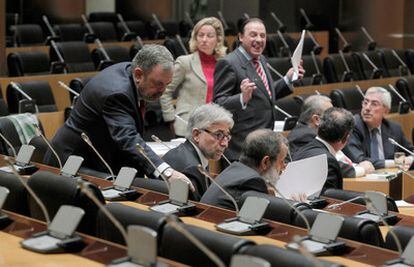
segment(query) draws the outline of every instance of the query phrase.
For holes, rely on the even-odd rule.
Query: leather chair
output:
[[[168,38],[165,40],[164,45],[172,54],[174,58],[175,59],[180,56],[186,54],[176,37],[171,37],[173,38]],[[188,41],[189,43],[189,38],[187,37],[181,37],[182,41],[188,53],[190,53],[189,46]]]
[[[100,41],[105,42],[114,42],[118,41],[118,37],[114,24],[110,22],[91,22],[89,23],[96,37],[100,39]]]
[[[96,221],[98,208],[80,189],[75,179],[61,176],[50,172],[42,171],[38,171],[28,180],[28,184],[38,196],[45,205],[51,219],[53,218],[61,205],[71,205],[82,208],[85,212],[85,214],[76,230],[88,234],[95,235],[96,229]],[[30,196],[29,204],[31,215],[34,219],[44,220],[44,215],[34,200]],[[89,188],[102,204],[106,204],[101,192],[94,184],[88,184]]]
[[[19,137],[18,133],[11,120],[6,117],[1,117],[0,120],[0,132],[11,144],[16,152],[18,151],[22,144],[19,138]],[[14,156],[12,150],[9,146],[9,145],[4,142],[4,140],[0,140],[1,148],[0,153],[4,155]]]
[[[29,208],[27,200],[28,194],[25,188],[16,176],[12,174],[4,172],[0,172],[0,186],[6,187],[10,191],[8,196],[3,206],[3,209],[6,210],[27,216],[30,216]]]
[[[372,62],[378,69],[381,74],[380,76],[376,76],[374,75],[373,68],[363,55],[362,52],[354,53],[353,52],[352,56],[358,64],[363,80],[376,79],[383,78],[381,77],[386,77],[386,72],[384,71],[384,67],[382,61],[381,56],[379,51],[366,51],[364,52]]]
[[[384,66],[384,70],[386,74],[386,77],[393,77],[404,76],[409,75],[409,74],[405,72],[404,68],[398,58],[393,54],[391,49],[384,49],[381,51],[382,59],[382,65]],[[406,57],[405,50],[398,49],[394,49],[394,50],[402,61],[407,65],[407,70],[409,70],[408,66],[408,62]]]
[[[382,87],[387,90],[388,90],[391,95],[391,108],[390,113],[394,113],[399,111],[399,105],[402,101],[398,95],[391,89],[389,85],[383,85],[385,86],[380,86]]]
[[[289,50],[286,49],[282,41],[279,37],[278,35],[271,36],[267,38],[267,40],[266,49],[264,53],[269,57],[290,57],[294,50],[296,46],[296,44],[295,40],[285,33],[283,36],[284,37],[287,44],[288,44]]]
[[[57,47],[65,62],[67,69],[68,73],[79,72],[88,72],[95,71],[95,67],[89,52],[89,49],[86,43],[82,42],[60,42],[56,43]],[[51,61],[59,61],[58,57],[55,50],[52,47],[50,50],[50,57]]]
[[[410,69],[411,73],[414,73],[414,49],[407,49],[405,52],[405,56],[407,60],[408,66]]]
[[[14,25],[10,27],[11,32],[12,32],[17,46],[24,46],[43,45],[45,41],[45,37],[43,34],[42,28],[37,24],[17,24],[19,25]]]
[[[346,68],[341,58],[340,54],[330,54],[323,60],[323,65],[324,73],[328,83],[335,83],[343,81],[343,75],[346,71]],[[358,65],[358,62],[355,61],[355,58],[351,56],[352,55],[348,53],[343,55],[347,63],[349,68],[353,75],[353,80],[362,80],[363,78]]]
[[[179,26],[177,22],[173,21],[161,21],[161,23],[165,30],[165,32],[161,33],[158,28],[157,23],[156,25],[155,21],[151,21],[147,26],[147,30],[151,39],[162,39],[166,37],[173,37],[177,34],[179,34]]]
[[[378,225],[374,221],[365,219],[346,216],[342,216],[344,220],[342,227],[338,235],[340,237],[352,240],[359,242],[381,247],[385,246],[384,245],[384,241],[380,230]],[[302,214],[306,217],[310,225],[312,225],[320,211],[312,210],[304,210]],[[297,216],[294,222],[294,226],[299,226],[305,228],[306,226],[303,220],[300,216]]]
[[[20,88],[28,95],[35,100],[39,110],[39,112],[52,112],[57,111],[57,106],[56,106],[51,87],[47,81],[34,80],[32,81],[17,83]],[[7,88],[6,95],[10,113],[18,113],[18,108],[20,99],[21,100],[25,98],[22,95],[10,85]]]
[[[125,21],[125,22],[128,27],[130,31],[136,34],[142,39],[148,39],[149,36],[144,22],[137,20],[135,21]],[[117,28],[120,36],[119,37],[120,40],[122,40],[122,37],[125,36],[126,32],[124,28],[119,21],[117,24]]]
[[[397,80],[396,84],[396,88],[399,93],[409,102],[412,108],[414,108],[414,77],[412,76],[405,76],[407,77],[403,77]]]
[[[164,228],[162,235],[161,247],[160,248],[160,256],[192,266],[213,266],[214,264],[211,260],[183,235],[170,225],[168,223]],[[227,267],[230,263],[231,259],[233,255],[238,253],[247,246],[254,245],[254,242],[249,240],[216,232],[190,225],[181,224],[181,226],[192,234],[202,243],[220,258]]]
[[[16,52],[10,53],[7,57],[7,62],[9,77],[25,76],[50,74],[50,62],[48,54],[40,51],[29,51],[25,52]]]
[[[69,86],[74,90],[79,93],[81,93],[82,90],[86,85],[93,77],[94,76],[89,76],[91,77],[76,78],[70,81]]]
[[[160,242],[162,234],[163,228],[166,223],[166,218],[163,214],[151,211],[147,211],[141,210],[131,207],[117,203],[110,203],[105,206],[111,214],[118,220],[125,229],[130,225],[138,225],[147,227],[157,232],[158,236],[158,241]],[[102,211],[98,211],[97,218],[97,237],[113,242],[125,245],[123,237],[114,225]]]
[[[142,47],[142,45],[136,42],[137,43],[133,44],[130,48],[130,53],[129,51],[130,57],[132,60]]]
[[[112,46],[104,46],[105,50],[108,55],[110,59],[109,59],[112,64],[123,62],[131,61],[128,48],[121,46],[114,45]],[[102,61],[106,60],[104,55],[101,49],[96,48],[92,51],[91,56],[97,70],[98,68],[99,70],[100,64]]]
[[[241,199],[241,203],[238,203],[240,208],[248,196],[254,196],[267,199],[271,202],[270,203],[263,217],[272,220],[288,224],[293,224],[297,215],[295,211],[283,201],[283,199],[273,196],[255,191],[248,191],[243,194]],[[304,203],[300,203],[288,200],[288,201],[298,209],[302,211],[311,208],[308,204]]]
[[[333,89],[330,94],[330,97],[332,101],[333,106],[343,108],[348,110],[354,114],[360,113],[360,111],[362,107],[362,102],[364,98],[356,87],[350,87],[352,88]]]
[[[410,240],[413,235],[414,237],[414,228],[409,226],[395,226],[392,228],[397,237],[401,244],[402,249],[404,250]],[[388,232],[385,239],[385,248],[397,251],[397,246],[394,239],[390,233]]]
[[[345,201],[356,197],[359,196],[363,196],[364,194],[363,192],[359,192],[348,190],[343,190],[331,188],[327,189],[323,192],[323,196],[334,199],[341,200]],[[395,202],[391,197],[387,196],[387,200],[388,210],[396,212],[399,212],[398,208]],[[361,198],[351,202],[362,205],[365,205],[365,201]]]
[[[80,24],[74,23],[70,24],[62,24],[54,25],[54,29],[56,33],[60,38],[61,42],[78,41],[84,41],[86,30],[84,26]]]
[[[91,22],[109,22],[114,24],[118,22],[118,20],[117,13],[113,12],[90,12],[88,16],[88,21]]]
[[[293,116],[299,117],[303,103],[302,97],[298,96],[291,96],[293,97],[287,96],[289,97],[284,97],[276,100],[275,103],[277,106],[288,113]],[[276,115],[275,120],[283,121],[286,117],[287,116],[279,111],[276,111]]]
[[[299,253],[291,251],[271,245],[265,244],[258,245],[245,247],[240,254],[253,256],[256,257],[261,258],[269,262],[271,266],[280,266],[299,267],[303,267],[314,266],[315,264],[304,256]],[[338,264],[329,262],[322,259],[320,262],[322,266],[332,266],[330,267],[339,266],[343,266]]]
[[[49,147],[48,146],[41,136],[35,136],[30,140],[29,145],[31,145],[35,147],[35,149],[31,159],[31,161],[44,164],[43,159],[45,154]]]
[[[169,193],[168,189],[164,181],[163,180],[153,179],[137,178],[133,180],[132,186],[133,186],[150,190],[162,193],[167,194]]]
[[[299,85],[304,86],[314,85],[325,84],[326,80],[323,73],[323,69],[322,64],[319,58],[315,56],[316,63],[318,67],[318,69],[316,67],[311,55],[303,55],[302,58],[303,62],[303,66],[306,71],[302,80],[299,81]],[[318,70],[319,68],[319,76],[318,74]]]
[[[268,58],[268,63],[283,76],[285,75],[287,71],[291,68],[291,63],[290,58],[286,57],[270,57],[272,58]],[[273,80],[276,81],[282,78],[278,75],[269,70]]]

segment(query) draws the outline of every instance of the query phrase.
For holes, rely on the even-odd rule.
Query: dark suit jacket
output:
[[[219,184],[234,198],[237,203],[240,203],[242,194],[248,191],[255,191],[264,193],[268,193],[267,188],[264,178],[255,170],[240,162],[233,162],[230,166],[225,169],[220,175],[216,177],[215,181]],[[235,210],[234,206],[230,199],[214,184],[211,185],[204,194],[201,199],[200,202],[224,208]]]
[[[85,159],[83,166],[107,173],[107,170],[93,151],[80,137],[82,132],[86,133],[95,147],[112,168],[116,174],[122,166],[134,167],[138,170],[140,175],[144,174],[151,175],[155,169],[136,151],[136,143],[141,144],[149,157],[157,167],[163,162],[146,144],[141,136],[144,129],[144,122],[138,104],[137,90],[133,81],[130,63],[119,63],[107,68],[99,73],[87,83],[75,104],[70,116],[63,126],[59,129],[52,141],[52,145],[64,163],[71,154],[81,156]],[[48,151],[45,156],[45,162],[51,165],[57,166],[54,156]]]
[[[342,177],[343,178],[341,170],[339,163],[334,156],[330,153],[328,149],[323,143],[316,139],[315,139],[303,147],[297,152],[293,158],[293,160],[298,160],[307,158],[318,155],[325,154],[327,155],[328,165],[328,176],[324,186],[322,192],[328,188],[333,188],[342,189],[343,185]],[[306,179],[306,174],[303,178]],[[306,173],[306,170],[303,171]]]
[[[370,158],[370,146],[371,140],[368,127],[364,122],[358,113],[355,117],[355,128],[352,133],[347,145],[342,151],[354,162],[358,163],[362,161],[367,160],[371,161],[376,168],[385,168],[385,160],[375,160],[375,161]],[[414,147],[413,147],[405,137],[399,124],[385,119],[384,118],[381,127],[381,133],[385,159],[394,159],[394,153],[402,150],[390,143],[388,139],[390,137],[392,138],[403,146],[412,151]]]
[[[252,62],[247,60],[240,50],[236,49],[221,60],[219,60],[216,66],[214,76],[214,94],[213,101],[217,103],[233,113],[233,118],[235,123],[232,132],[232,138],[226,153],[227,157],[231,160],[237,160],[240,154],[243,142],[248,133],[257,129],[264,128],[273,129],[275,117],[274,100],[290,94],[292,92],[282,79],[276,82],[273,81],[266,65],[268,61],[261,55],[260,60],[269,82],[269,86],[272,92],[272,100],[269,96],[260,77],[258,75]],[[253,93],[252,97],[248,103],[246,109],[243,110],[240,101],[240,87],[241,81],[248,77],[251,81],[255,81],[257,88]]]
[[[163,160],[167,163],[174,169],[185,174],[192,182],[195,187],[196,191],[192,193],[191,199],[199,201],[201,197],[207,189],[208,185],[210,184],[208,178],[204,177],[198,170],[198,165],[201,164],[201,161],[194,146],[188,140],[181,144],[177,147],[169,151],[163,156]]]

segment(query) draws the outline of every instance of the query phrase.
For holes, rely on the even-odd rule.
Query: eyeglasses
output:
[[[364,99],[362,102],[362,106],[366,106],[365,107],[369,105],[370,105],[374,108],[377,108],[382,106],[382,102],[381,104],[379,101]]]
[[[200,129],[203,131],[209,134],[214,137],[217,141],[222,142],[226,137],[227,141],[230,141],[232,136],[229,134],[227,135],[220,131],[216,132],[212,132],[206,129]]]

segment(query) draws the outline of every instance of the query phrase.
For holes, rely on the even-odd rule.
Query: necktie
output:
[[[374,160],[378,160],[379,158],[378,144],[378,140],[377,136],[378,130],[379,129],[375,128],[371,130],[371,141],[370,145],[371,159]]]
[[[143,120],[145,120],[146,104],[147,103],[143,100],[140,100],[139,103],[139,107],[141,115]]]
[[[253,62],[257,72],[259,76],[262,80],[267,92],[268,93],[270,98],[272,97],[272,94],[269,88],[269,86],[266,75],[259,61],[259,59],[253,59]]]

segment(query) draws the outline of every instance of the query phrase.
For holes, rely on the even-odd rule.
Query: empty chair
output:
[[[39,110],[39,112],[52,112],[57,111],[57,107],[53,95],[52,90],[48,82],[49,81],[42,81],[34,80],[32,81],[16,83],[21,89],[24,92],[33,99],[35,100]],[[10,113],[18,113],[19,100],[25,99],[24,98],[21,93],[16,90],[11,84],[7,88],[6,95]]]
[[[29,141],[29,145],[31,145],[35,147],[35,149],[31,159],[31,161],[39,163],[43,163],[43,159],[45,154],[48,149],[49,148],[47,144],[41,136],[35,136]]]
[[[144,39],[148,39],[148,35],[147,30],[145,26],[144,22],[140,21],[125,21],[126,24],[131,32],[136,33],[140,38]],[[122,39],[122,35],[123,37],[126,33],[126,32],[124,28],[119,21],[117,24],[117,28],[120,35],[119,38]]]
[[[396,84],[396,88],[399,93],[410,103],[411,107],[414,107],[414,77],[412,76],[406,76],[408,77],[404,77],[397,80]]]
[[[36,135],[35,130],[33,124],[38,124],[41,130],[43,131],[42,125],[37,119],[35,115],[28,113],[12,115],[0,117],[0,132],[11,144],[16,152],[17,154],[22,144],[28,144],[32,138]],[[0,153],[5,155],[14,156],[13,152],[9,145],[4,142],[4,140],[0,139]],[[24,134],[22,131],[22,127],[26,128],[25,129]]]
[[[299,253],[281,248],[272,245],[264,244],[259,244],[261,245],[249,246],[247,247],[240,253],[244,255],[248,255],[264,259],[265,260],[270,263],[271,266],[278,266],[301,267],[313,266],[316,264],[304,256]],[[343,266],[341,265],[322,260],[320,261],[323,266]]]
[[[268,58],[268,63],[278,72],[279,72],[282,76],[286,74],[286,73],[291,67],[291,63],[290,58],[286,57],[271,57],[273,58]],[[281,77],[277,74],[270,71],[270,75],[271,74],[274,81],[279,80]]]
[[[0,172],[0,186],[6,187],[10,191],[8,196],[3,206],[3,209],[20,214],[27,216],[31,215],[30,214],[27,199],[28,193],[23,185],[15,175],[8,173],[4,172]]]
[[[399,106],[402,101],[399,96],[395,93],[395,91],[391,89],[389,85],[384,85],[380,87],[382,87],[389,91],[391,95],[391,108],[390,112],[392,113],[399,112]]]
[[[367,219],[344,216],[344,221],[338,236],[344,238],[372,245],[381,247],[385,244],[378,224],[371,220],[367,220]],[[306,217],[306,218],[311,226],[315,220],[317,216],[322,211],[310,210],[304,210],[302,214]],[[305,228],[306,224],[300,216],[297,216],[294,222],[294,225],[299,226]]]
[[[266,51],[265,54],[266,54],[270,57],[290,57],[293,52],[295,48],[296,44],[295,40],[288,35],[287,34],[283,34],[283,36],[288,46],[289,47],[285,47],[283,42],[281,38],[278,35],[270,36],[267,39]]]
[[[267,199],[271,202],[270,203],[263,217],[272,220],[288,224],[293,224],[296,217],[298,216],[294,210],[289,206],[280,198],[266,194],[254,191],[248,191],[243,194],[241,200],[242,203],[238,203],[240,207],[248,196],[254,196]],[[293,201],[287,200],[293,205],[300,210],[310,209],[311,208],[308,204],[304,203],[298,203]]]
[[[274,104],[292,116],[294,116],[299,117],[303,103],[303,102],[302,98],[298,96],[292,96],[294,97],[287,96],[289,97],[284,97],[276,100]],[[277,110],[275,120],[284,120],[287,116],[281,112]]]
[[[323,196],[334,199],[346,201],[347,200],[360,196],[362,197],[364,194],[363,192],[359,192],[348,190],[343,190],[331,188],[329,189],[328,189],[323,192]],[[387,196],[387,200],[388,210],[396,212],[399,212],[398,208],[395,202],[391,197]],[[361,198],[353,201],[353,203],[359,204],[361,205],[365,205],[365,202],[363,198]]]
[[[214,263],[190,241],[173,227],[167,224],[164,228],[162,236],[160,251],[160,256],[192,266],[214,266]],[[254,242],[249,240],[216,232],[190,225],[180,225],[192,234],[202,243],[220,258],[226,266],[228,266],[233,255],[238,253],[243,249],[251,245],[254,245]]]
[[[123,46],[118,46],[114,45],[112,46],[104,46],[105,51],[109,57],[110,62],[114,64],[122,62],[131,61],[128,48]],[[101,49],[97,48],[92,51],[91,56],[97,70],[99,66],[102,61],[106,59]]]
[[[79,93],[81,93],[82,90],[85,86],[93,77],[94,76],[89,76],[91,77],[76,78],[70,81],[69,86],[72,89]]]
[[[406,56],[405,51],[400,49],[395,49],[394,51],[396,52],[397,56],[393,53],[392,49],[383,49],[381,52],[382,60],[382,64],[387,77],[395,77],[409,75],[410,69],[409,71],[408,62]],[[406,67],[404,65],[405,63]]]
[[[19,46],[24,46],[43,45],[45,41],[45,38],[43,34],[42,28],[37,24],[20,24],[18,25],[14,25],[10,27],[10,29],[13,34],[14,40],[16,45]]]
[[[410,240],[413,235],[414,237],[414,228],[409,226],[394,226],[393,229],[394,232],[397,236],[401,244],[402,249],[404,250]],[[394,239],[389,232],[388,232],[386,236],[385,244],[385,248],[393,250],[397,250],[397,246]]]
[[[180,56],[183,55],[187,54],[186,53],[183,48],[179,41],[176,37],[171,37],[173,38],[167,38],[164,43],[164,45],[172,54],[174,58],[175,59]],[[182,38],[182,43],[186,49],[187,53],[189,53],[189,38],[185,37]]]
[[[52,219],[61,205],[70,205],[82,208],[85,212],[85,214],[76,230],[84,233],[94,235],[96,228],[96,220],[98,208],[81,190],[78,185],[76,180],[46,171],[38,171],[28,180],[28,184],[38,196],[45,205],[50,217]],[[44,220],[44,215],[34,200],[30,198],[29,205],[31,216],[36,219]],[[88,183],[89,188],[102,204],[105,203],[101,192],[95,185]]]
[[[358,64],[353,57],[349,54],[344,54],[344,59],[347,64],[347,67],[346,66],[340,54],[329,54],[324,60],[323,65],[324,73],[328,83],[334,83],[346,81],[350,81],[344,78],[344,74],[347,70],[348,67],[352,74],[352,80],[362,80],[363,78],[359,68]]]
[[[125,229],[130,225],[138,225],[147,227],[157,232],[159,240],[162,235],[162,231],[164,226],[166,222],[166,218],[163,214],[151,211],[140,210],[135,208],[124,205],[117,203],[110,203],[106,205],[106,206],[109,211],[121,224]],[[121,234],[118,230],[108,218],[102,211],[98,211],[97,220],[97,237],[114,242],[122,244],[126,244]]]
[[[136,187],[150,190],[162,193],[167,194],[169,193],[168,188],[163,180],[153,179],[137,178],[133,181],[132,185]]]
[[[299,84],[305,86],[313,85],[317,85],[326,83],[326,80],[323,73],[322,63],[318,57],[313,58],[311,55],[305,55],[301,57],[303,61],[303,66],[306,71],[302,80],[299,81]]]
[[[355,86],[350,88],[334,89],[330,92],[330,97],[332,101],[333,106],[338,107],[344,108],[355,114],[359,113],[362,107],[362,102],[364,98],[364,97]]]
[[[156,21],[153,21],[149,23],[148,31],[150,32],[151,39],[158,39],[168,37],[173,37],[177,34],[179,34],[179,26],[177,22],[173,21],[162,21],[161,23],[165,30],[165,32],[166,36],[158,36],[159,30],[157,24],[154,22]]]
[[[54,25],[54,30],[59,37],[62,42],[75,41],[83,41],[85,36],[86,30],[83,25],[82,25],[78,23],[74,23],[72,24],[60,24]]]
[[[109,22],[114,24],[119,21],[118,20],[117,13],[113,12],[90,12],[88,16],[88,21],[91,22]]]
[[[95,67],[89,52],[88,46],[83,42],[60,42],[55,44],[56,45],[65,62],[68,73],[79,72],[86,72],[95,71]],[[56,51],[52,47],[50,50],[50,57],[52,61],[59,61]]]
[[[29,51],[25,52],[16,52],[10,53],[7,57],[7,62],[9,77],[23,76],[38,75],[50,74],[50,62],[48,54],[40,51]]]
[[[118,41],[118,38],[116,30],[114,24],[113,24],[109,22],[91,22],[89,23],[96,37],[100,39],[103,42],[114,42]]]
[[[130,48],[130,53],[129,51],[130,57],[132,60],[138,52],[142,47],[143,46],[139,43],[137,42],[133,44]]]
[[[386,77],[386,74],[383,67],[382,62],[381,56],[379,51],[365,51],[367,52],[353,53],[352,56],[358,64],[361,73],[364,80],[373,79],[377,79],[382,77]],[[363,55],[363,53],[367,55],[367,56],[371,61],[377,68],[379,72],[375,72],[373,67],[369,62]]]
[[[412,49],[407,49],[405,52],[405,56],[407,60],[408,66],[412,74],[413,72],[414,74],[414,50]]]

